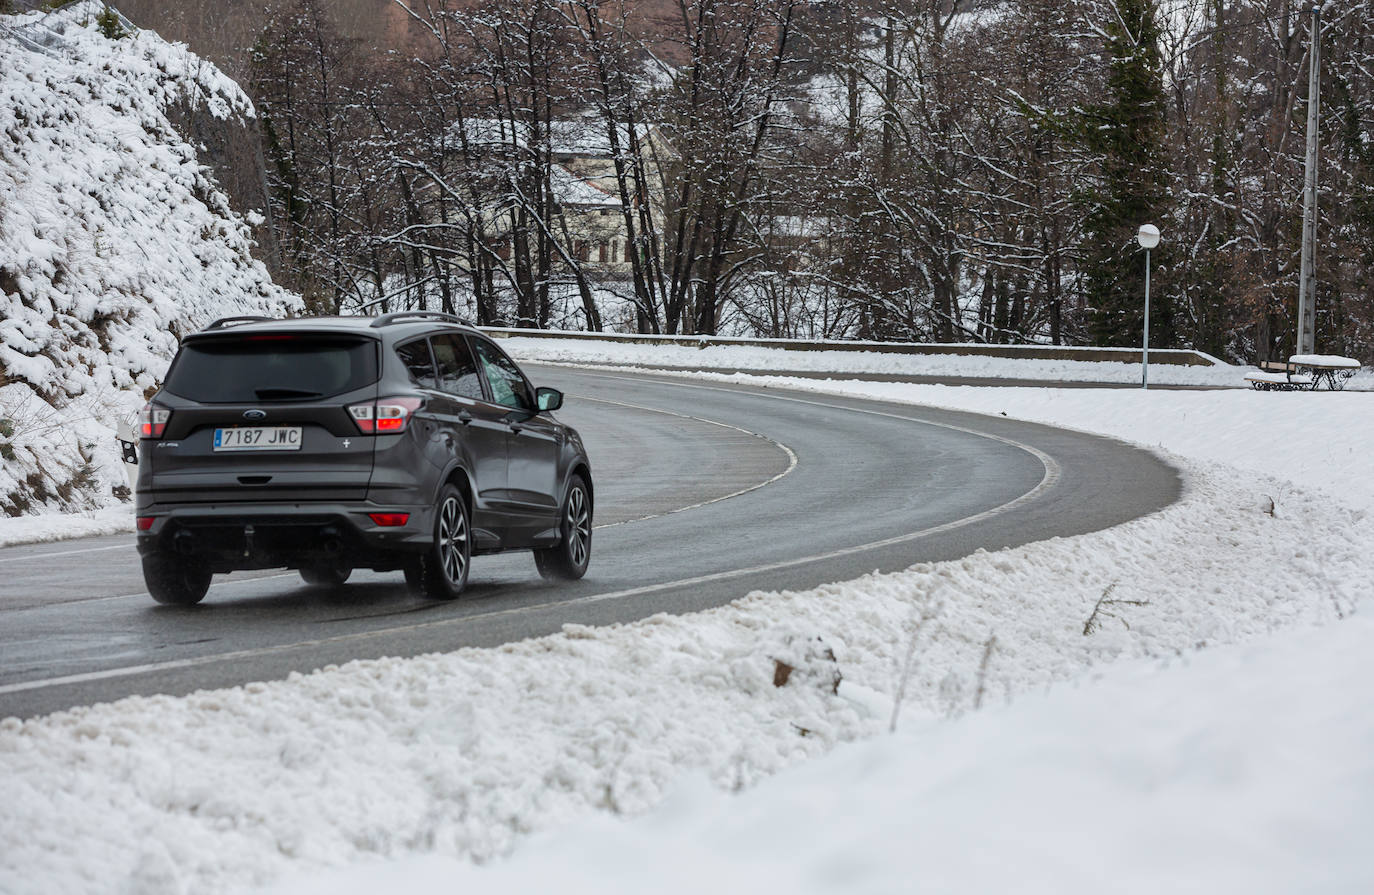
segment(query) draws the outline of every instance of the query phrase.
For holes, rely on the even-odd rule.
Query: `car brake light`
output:
[[[362,434],[398,434],[405,430],[410,418],[420,407],[423,403],[421,399],[412,397],[391,397],[364,404],[348,405],[347,410]]]
[[[148,403],[140,410],[140,433],[143,438],[161,438],[171,415],[171,411],[153,403]]]
[[[409,517],[409,513],[370,513],[369,517],[374,523],[380,527],[401,527],[406,525]]]

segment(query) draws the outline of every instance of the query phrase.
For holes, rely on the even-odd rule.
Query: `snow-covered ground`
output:
[[[273,890],[292,895],[352,895],[401,890],[419,895],[556,891],[573,895],[616,893],[962,893],[1367,893],[1374,890],[1374,861],[1370,857],[1374,714],[1355,692],[1374,679],[1374,618],[1367,613],[1331,626],[1160,661],[1134,662],[951,721],[913,720],[893,736],[876,737],[762,782],[752,791],[734,795],[688,774],[649,818],[626,820],[602,813],[530,841],[509,861],[481,868],[449,857],[430,856],[302,878]]]
[[[1366,596],[1374,579],[1374,492],[1358,441],[1374,435],[1369,396],[953,388],[792,380],[787,383],[1048,420],[1160,447],[1185,471],[1184,499],[1156,515],[1105,531],[793,593],[755,593],[722,610],[601,629],[568,626],[562,634],[490,650],[352,664],[286,680],[178,698],[131,699],[0,727],[0,892],[231,891],[274,885],[279,892],[506,891],[556,885],[564,891],[676,891],[707,884],[733,891],[780,886],[801,891],[1368,891],[1374,743],[1364,683],[1371,677]],[[796,669],[784,687],[773,686],[779,660]],[[898,692],[904,694],[895,736],[888,733]]]
[[[0,518],[0,547],[65,540],[77,538],[104,535],[130,533],[134,530],[132,508],[124,503],[98,509],[69,513],[53,512],[9,518]]]
[[[698,371],[766,371],[845,374],[876,374],[902,377],[983,378],[1058,382],[1139,384],[1143,373],[1140,364],[1049,359],[988,357],[972,354],[903,354],[881,351],[801,350],[743,345],[715,344],[702,348],[686,337],[681,345],[640,344],[632,341],[514,336],[501,339],[501,344],[517,359],[562,363],[619,365],[646,368],[686,368]],[[1252,368],[1221,363],[1188,366],[1159,363],[1150,364],[1149,379],[1152,384],[1215,387],[1246,387],[1244,377]],[[1374,371],[1361,371],[1346,387],[1353,390],[1374,390]],[[1011,351],[1019,346],[1002,346]]]

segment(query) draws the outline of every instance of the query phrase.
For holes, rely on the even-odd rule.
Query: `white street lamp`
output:
[[[1144,224],[1138,229],[1137,238],[1139,244],[1145,251],[1145,302],[1143,340],[1142,389],[1148,389],[1148,362],[1149,340],[1150,306],[1150,250],[1157,246],[1160,240],[1160,230],[1152,224]]]

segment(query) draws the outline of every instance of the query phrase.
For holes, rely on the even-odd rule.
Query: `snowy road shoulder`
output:
[[[132,534],[134,530],[134,518],[132,504],[118,504],[100,509],[78,513],[59,513],[53,512],[0,519],[0,547],[51,542],[112,534]]]
[[[649,820],[626,821],[602,815],[531,842],[511,861],[482,868],[435,856],[294,881],[277,890],[292,895],[357,895],[405,886],[412,893],[560,891],[566,893],[831,892],[1212,893],[1368,892],[1374,889],[1374,864],[1368,857],[1374,784],[1374,719],[1350,682],[1374,680],[1374,619],[1363,614],[1337,625],[1162,662],[1132,662],[1086,682],[944,723],[914,724],[896,735],[842,748],[828,758],[784,772],[744,794],[729,794],[694,777],[682,782]]]
[[[793,371],[806,374],[861,375],[892,377],[1041,381],[1049,388],[1065,383],[1139,385],[1142,367],[1135,363],[988,356],[979,354],[911,354],[885,350],[876,342],[870,350],[820,350],[723,344],[646,344],[607,338],[575,339],[514,335],[501,339],[501,344],[519,361],[634,367],[641,370],[750,371]],[[1248,388],[1244,377],[1256,368],[1218,362],[1212,366],[1160,363],[1157,355],[1148,372],[1151,384],[1233,389]],[[1374,390],[1374,371],[1365,370],[1354,377],[1346,387],[1353,390]],[[1007,351],[1039,346],[996,346]]]

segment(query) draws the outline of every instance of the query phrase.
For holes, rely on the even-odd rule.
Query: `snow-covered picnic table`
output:
[[[1256,390],[1318,390],[1324,382],[1328,390],[1341,390],[1345,384],[1362,367],[1357,359],[1334,355],[1301,354],[1290,356],[1288,363],[1260,363],[1261,370],[1249,373],[1244,378]]]
[[[1312,390],[1319,389],[1324,381],[1329,390],[1338,390],[1343,388],[1347,380],[1354,376],[1361,366],[1358,360],[1347,357],[1332,355],[1301,354],[1289,357],[1289,364],[1295,368],[1295,375],[1310,375],[1313,380]]]

